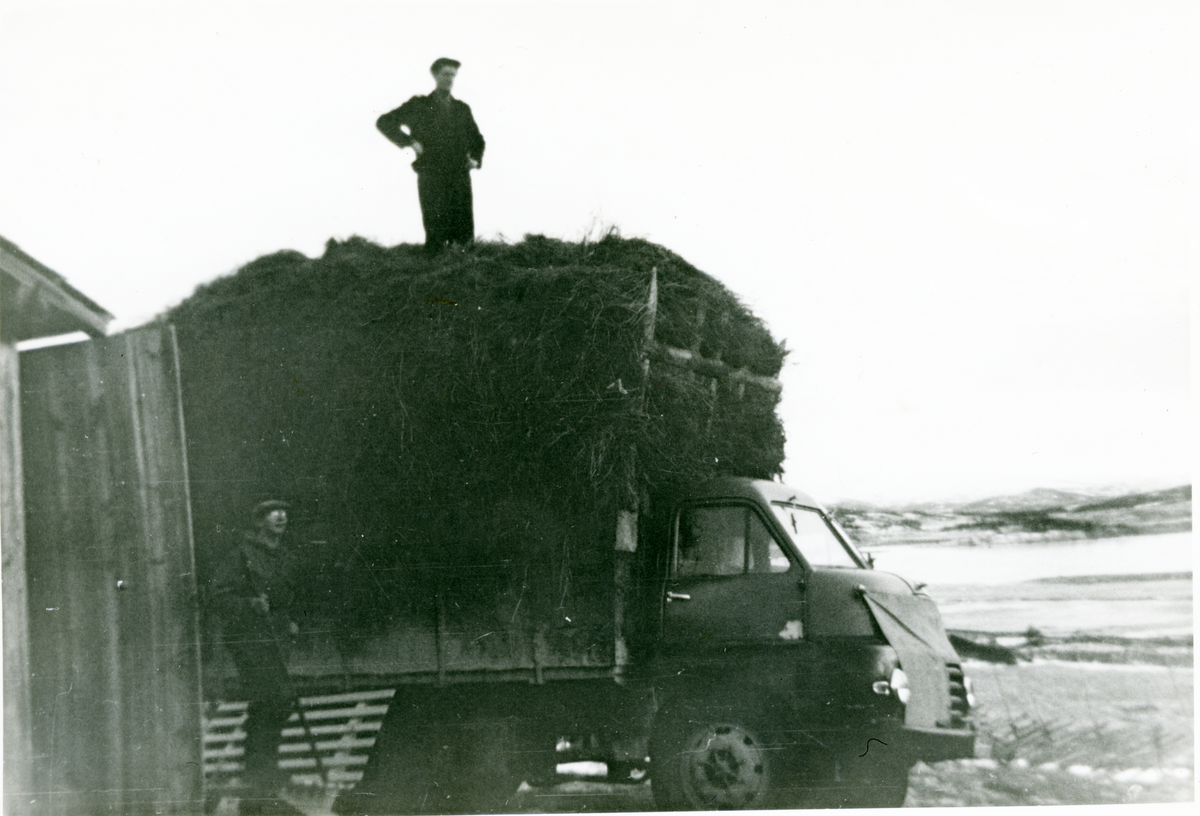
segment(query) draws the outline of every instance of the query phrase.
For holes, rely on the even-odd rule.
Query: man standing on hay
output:
[[[272,499],[258,504],[253,510],[254,530],[245,533],[219,563],[213,579],[213,603],[222,623],[222,641],[236,665],[242,690],[249,704],[245,729],[245,794],[239,802],[239,813],[293,816],[301,812],[278,796],[288,777],[279,767],[279,749],[283,728],[296,706],[296,696],[285,664],[291,640],[300,630],[290,614],[296,570],[294,559],[284,544],[288,504]]]
[[[437,253],[449,243],[468,244],[474,239],[473,207],[470,171],[481,166],[485,143],[468,105],[452,96],[451,91],[460,63],[450,58],[439,58],[430,66],[437,88],[428,96],[415,96],[399,107],[379,117],[377,127],[387,138],[400,147],[412,147],[417,157],[412,166],[417,175],[419,196],[428,252]]]

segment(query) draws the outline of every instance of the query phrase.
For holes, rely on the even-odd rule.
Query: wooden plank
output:
[[[4,812],[18,816],[28,812],[28,795],[32,790],[32,714],[29,684],[29,659],[28,596],[26,574],[24,509],[19,384],[19,356],[13,344],[3,342],[0,346],[0,547],[2,551],[2,571],[3,677],[4,742],[3,747]]]
[[[338,719],[354,717],[381,716],[387,709],[387,704],[371,706],[360,703],[350,708],[321,709],[307,711],[304,718],[310,722],[325,719]]]
[[[125,515],[123,558],[124,589],[119,591],[122,681],[126,709],[124,746],[139,749],[128,753],[123,770],[128,783],[127,802],[144,801],[135,791],[145,791],[144,804],[153,804],[156,812],[189,812],[203,796],[200,764],[201,710],[198,638],[198,588],[196,580],[186,468],[186,452],[173,330],[169,327],[150,327],[115,338],[104,346],[104,368],[113,382],[107,418],[114,432],[130,441],[113,460],[122,467],[120,484],[128,488],[123,507],[134,512]],[[115,382],[118,372],[124,381],[122,388]]]
[[[353,739],[347,738],[335,740],[319,740],[315,742],[315,747],[318,752],[343,752],[349,750],[371,748],[375,742],[375,736],[363,739]],[[288,742],[280,746],[280,752],[285,754],[308,753],[312,752],[314,744],[307,741],[306,737],[300,729],[293,731],[285,728],[283,735],[285,739],[298,739],[300,742]]]
[[[317,706],[347,702],[354,702],[390,699],[395,695],[395,689],[384,689],[342,693],[334,695],[314,696],[306,696],[301,698],[302,704],[308,706]]]
[[[360,756],[332,756],[322,758],[322,763],[332,766],[341,766],[343,769],[350,766],[365,766],[368,761],[368,756],[362,755]],[[318,767],[316,759],[311,757],[301,758],[293,758],[285,757],[280,760],[280,767],[286,770],[295,769],[314,769]],[[285,749],[290,746],[284,746]]]
[[[94,500],[108,473],[92,454],[105,443],[95,429],[94,403],[99,380],[92,344],[79,344],[22,354],[22,438],[25,478],[27,580],[30,605],[30,686],[33,715],[34,785],[38,795],[34,813],[72,812],[89,805],[116,805],[119,798],[113,791],[120,760],[120,747],[114,739],[122,717],[113,674],[112,647],[116,633],[107,548],[94,536]]]
[[[721,361],[705,358],[694,352],[656,343],[652,350],[654,355],[660,362],[673,364],[719,380],[729,380],[737,384],[749,384],[778,395],[782,390],[782,383],[777,379],[754,374],[745,368],[735,369]]]

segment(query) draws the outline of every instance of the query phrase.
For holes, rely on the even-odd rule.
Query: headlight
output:
[[[901,703],[906,705],[909,700],[911,693],[906,673],[901,669],[897,667],[893,672],[889,681],[893,694]]]
[[[872,691],[881,696],[893,696],[902,704],[907,704],[911,694],[907,676],[900,667],[896,667],[892,671],[888,680],[875,681],[872,685]]]
[[[966,695],[966,700],[969,708],[974,709],[976,705],[976,699],[973,693],[973,684],[971,680],[968,676],[964,675],[964,687]]]

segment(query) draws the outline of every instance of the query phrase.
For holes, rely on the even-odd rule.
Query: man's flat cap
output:
[[[430,71],[431,73],[435,74],[445,66],[449,66],[457,69],[462,65],[459,61],[452,59],[443,57],[434,61],[431,66]]]
[[[276,510],[287,510],[291,507],[288,503],[280,500],[267,500],[256,505],[252,513],[252,518],[259,519]]]

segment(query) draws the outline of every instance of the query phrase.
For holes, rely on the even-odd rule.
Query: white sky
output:
[[[443,54],[463,61],[455,94],[471,104],[489,147],[475,180],[477,231],[514,240],[531,231],[574,240],[606,226],[665,245],[733,288],[793,350],[784,372],[789,481],[824,500],[942,498],[1051,486],[1164,486],[1190,481],[1189,319],[1195,319],[1188,164],[1198,98],[1190,78],[1198,19],[1187,2],[691,2],[415,3],[311,2],[93,3],[0,1],[0,232],[119,317],[117,328],[138,324],[251,259],[286,247],[319,256],[327,239],[359,235],[386,244],[423,241],[410,158],[374,131],[376,116],[432,86],[427,65]]]

